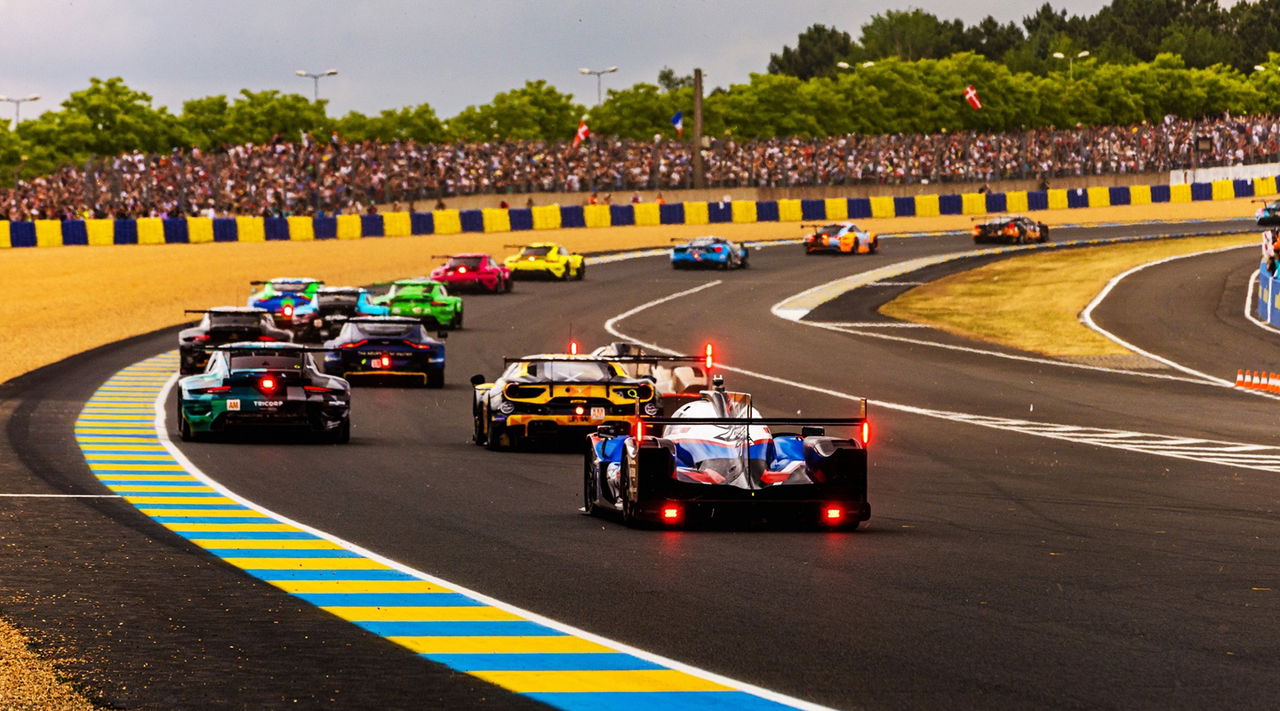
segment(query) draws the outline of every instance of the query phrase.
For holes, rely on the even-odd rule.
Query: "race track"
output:
[[[341,447],[259,441],[181,445],[193,463],[244,498],[408,565],[575,627],[790,696],[837,708],[1263,706],[1277,691],[1279,449],[1241,456],[1219,442],[1280,447],[1273,400],[1199,381],[1167,367],[1121,374],[931,344],[977,346],[927,329],[860,327],[895,340],[779,320],[769,306],[812,285],[901,260],[973,249],[969,237],[886,239],[880,255],[846,258],[804,257],[797,246],[760,249],[746,272],[674,272],[662,257],[593,265],[585,283],[519,283],[512,295],[469,297],[466,330],[451,336],[446,389],[358,388],[353,397],[353,441]],[[750,391],[767,415],[848,415],[855,395],[872,398],[871,523],[858,533],[757,530],[639,531],[580,515],[581,456],[567,451],[493,453],[470,444],[470,374],[497,375],[504,356],[560,350],[571,336],[589,347],[609,341],[606,320],[664,297],[717,279],[721,283],[643,310],[613,325],[628,337],[688,352],[715,342],[731,388]],[[104,670],[103,700],[127,708],[202,706],[302,706],[508,708],[532,702],[428,662],[209,559],[117,499],[23,499],[0,519],[2,579],[21,574],[31,598],[12,609],[21,624],[56,617],[68,646],[95,649],[83,666]],[[1100,326],[1152,352],[1228,381],[1238,368],[1267,368],[1277,337],[1247,322],[1242,312],[1254,251],[1236,250],[1151,267],[1121,282],[1094,315]],[[70,422],[99,383],[125,365],[174,347],[170,330],[91,352],[0,387],[7,439],[19,456],[0,465],[31,493],[102,494],[72,443]],[[866,321],[892,289],[861,289],[813,316],[835,321]],[[1054,239],[1089,239],[1154,231],[1141,225],[1054,231]]]

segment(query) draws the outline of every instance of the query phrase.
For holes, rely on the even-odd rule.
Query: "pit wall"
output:
[[[613,205],[552,205],[521,208],[446,209],[423,213],[396,212],[328,217],[139,218],[135,219],[44,220],[0,223],[0,248],[88,245],[337,240],[352,240],[370,237],[524,231],[640,225],[695,225],[725,223],[793,222],[950,215],[963,215],[1223,200],[1277,194],[1277,175],[1257,178],[1170,185],[1098,186],[1085,188],[960,194],[806,199],[695,201],[668,204],[644,203]]]

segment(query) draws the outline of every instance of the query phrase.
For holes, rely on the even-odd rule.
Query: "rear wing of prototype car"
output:
[[[712,355],[709,353],[705,356],[676,355],[672,356],[662,355],[591,356],[592,357],[569,354],[565,356],[548,355],[544,356],[504,357],[504,364],[527,362],[584,362],[630,364],[687,363],[703,364],[710,367]]]
[[[802,434],[808,428],[839,427],[856,428],[864,446],[869,440],[869,421],[867,415],[867,399],[858,400],[858,415],[854,417],[771,417],[721,418],[666,418],[644,417],[639,418],[632,434],[638,439],[643,439],[651,427],[660,427],[674,425],[741,426],[745,427],[760,426],[770,426],[800,428]]]

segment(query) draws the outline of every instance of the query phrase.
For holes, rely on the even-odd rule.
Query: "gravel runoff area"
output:
[[[1174,239],[1032,253],[991,262],[932,281],[909,290],[881,307],[880,313],[899,320],[923,324],[964,337],[1052,357],[1076,360],[1132,355],[1126,349],[1083,325],[1078,315],[1114,276],[1137,266],[1173,256],[1187,255],[1214,249],[1255,244],[1260,238],[1251,232],[1231,235]]]
[[[803,233],[796,222],[586,229],[333,241],[13,249],[0,251],[0,329],[0,382],[95,347],[184,322],[183,309],[242,303],[248,294],[248,281],[285,275],[313,276],[337,285],[369,283],[425,273],[435,264],[432,255],[465,251],[486,251],[499,256],[512,251],[504,245],[533,241],[558,241],[577,251],[594,252],[669,245],[672,239],[715,233],[739,240],[797,239]],[[32,655],[21,632],[0,619],[0,709],[79,710],[93,707],[59,679],[57,668],[68,660]],[[1102,208],[1034,213],[1049,225],[1161,220],[1219,219],[1253,214],[1252,200]],[[944,217],[859,220],[860,226],[885,234],[967,230],[971,217]],[[1102,284],[1121,268],[1099,277]]]

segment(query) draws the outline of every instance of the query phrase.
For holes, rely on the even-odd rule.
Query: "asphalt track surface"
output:
[[[638,531],[580,515],[580,455],[566,451],[495,453],[470,445],[470,374],[497,375],[503,356],[559,350],[571,336],[589,346],[605,342],[604,321],[634,307],[718,278],[723,283],[637,313],[617,325],[629,336],[688,352],[711,340],[727,366],[910,407],[1036,422],[1280,446],[1274,400],[1200,383],[1072,368],[820,329],[771,317],[769,306],[814,284],[907,258],[972,249],[965,236],[886,240],[879,256],[842,258],[803,257],[798,247],[774,247],[753,254],[751,270],[725,273],[673,272],[661,257],[594,265],[585,283],[520,283],[511,295],[469,298],[467,328],[450,338],[446,389],[359,388],[354,395],[353,440],[346,447],[254,440],[181,446],[194,463],[240,496],[408,565],[593,633],[786,694],[839,708],[1270,706],[1280,686],[1277,473],[1047,438],[887,407],[872,408],[871,524],[856,534],[769,529]],[[41,645],[75,650],[101,705],[120,708],[245,707],[515,708],[531,702],[416,657],[221,565],[114,499],[23,499],[5,503],[0,521],[0,580],[26,594],[0,609],[25,627],[46,631]],[[1244,289],[1256,255],[1246,250],[1154,266],[1125,280],[1094,315],[1100,325],[1150,350],[1224,378],[1274,349],[1275,337],[1244,320]],[[173,346],[172,331],[80,355],[0,387],[0,417],[17,456],[0,462],[0,476],[17,493],[102,493],[73,446],[70,423],[89,394],[116,369]],[[772,380],[728,373],[730,387],[750,391],[766,414],[846,415],[851,401]],[[871,290],[814,316],[848,322],[883,295]],[[1124,226],[1054,232],[1055,240],[1152,232],[1152,227]],[[945,343],[959,341],[924,329],[894,329],[894,335]],[[1141,318],[1174,305],[1183,318]]]

